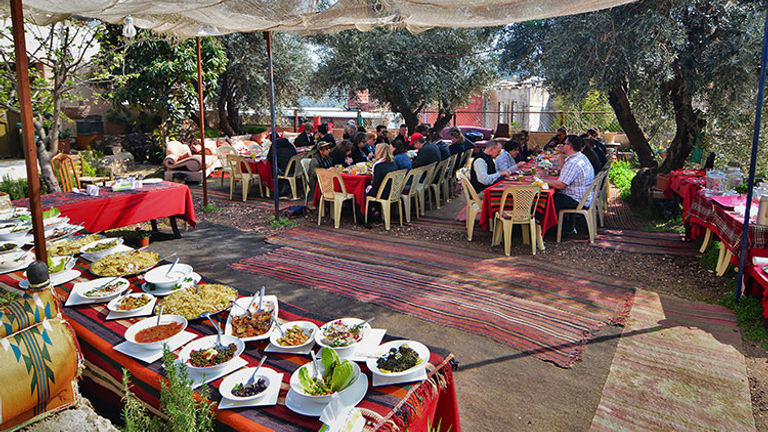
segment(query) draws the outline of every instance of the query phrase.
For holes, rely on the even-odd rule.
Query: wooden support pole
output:
[[[199,108],[200,112],[199,116],[201,140],[202,185],[203,191],[203,206],[207,206],[208,202],[207,192],[206,165],[205,140],[205,110],[203,88],[201,52],[200,37],[196,37],[197,66],[198,78]]]
[[[26,48],[23,12],[21,0],[10,0],[14,48],[16,64],[17,88],[22,127],[24,152],[29,193],[29,200],[32,219],[35,252],[37,260],[47,261],[47,255],[42,215],[42,205],[41,201],[35,138],[31,102],[31,96]]]

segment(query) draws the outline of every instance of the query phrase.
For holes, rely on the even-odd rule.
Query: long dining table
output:
[[[533,181],[533,176],[525,176],[522,181],[518,180],[503,180],[485,189],[483,195],[483,200],[479,224],[481,228],[488,230],[491,228],[494,215],[499,210],[504,189],[508,186],[517,185],[530,185]],[[541,226],[543,234],[552,227],[557,225],[558,221],[553,199],[554,189],[542,189],[538,200],[535,204],[536,208],[535,217],[537,221]],[[505,205],[505,209],[511,210],[514,203],[510,200]],[[545,177],[545,179],[557,179],[554,177]]]
[[[44,210],[53,207],[59,208],[62,216],[70,217],[70,223],[77,224],[82,223],[85,231],[96,232],[133,225],[141,222],[152,221],[166,217],[170,218],[175,236],[180,237],[175,218],[181,218],[194,228],[196,224],[195,212],[190,190],[187,185],[163,181],[155,184],[144,184],[142,188],[115,192],[106,187],[101,187],[98,196],[92,196],[81,193],[69,192],[48,193],[42,196],[42,206]],[[25,199],[13,201],[14,206],[29,207],[29,200]]]
[[[342,172],[340,175],[343,181],[346,192],[354,196],[356,204],[360,207],[361,212],[364,214],[366,197],[365,192],[366,187],[372,182],[373,177],[369,174],[350,174]],[[315,190],[313,201],[313,206],[318,207],[322,193],[318,184]],[[341,188],[337,180],[334,180],[334,190],[340,192]]]
[[[165,380],[161,359],[149,364],[115,350],[115,346],[125,341],[124,336],[127,327],[145,317],[111,320],[106,320],[108,311],[104,303],[61,307],[66,301],[75,283],[94,279],[87,262],[79,258],[75,268],[83,274],[74,280],[54,287],[61,313],[74,329],[85,361],[81,385],[84,390],[99,397],[99,406],[110,406],[117,410],[122,406],[124,369],[130,374],[133,391],[155,414],[160,403],[161,382]],[[460,426],[453,372],[456,364],[451,353],[444,349],[429,346],[431,354],[426,366],[426,378],[420,381],[374,387],[370,380],[363,399],[356,406],[361,409],[365,422],[365,431],[427,431],[429,424],[442,423],[444,430],[460,431]],[[311,360],[307,355],[269,352],[264,367],[282,374],[277,401],[275,405],[221,409],[215,404],[215,429],[221,431],[266,431],[297,432],[318,431],[322,425],[318,418],[297,414],[286,405],[291,373]],[[278,300],[278,322],[305,320],[321,325],[333,318]],[[250,367],[256,366],[270,341],[248,341],[242,357]],[[190,320],[187,330],[196,337],[214,334],[212,326],[205,320]],[[20,271],[0,275],[0,283],[5,289],[16,290],[25,277]],[[218,390],[223,378],[221,377],[207,384],[212,402],[220,402],[222,397]],[[128,277],[133,292],[141,292],[142,277]],[[227,311],[211,316],[221,323],[227,322]],[[364,363],[359,363],[362,371],[370,377],[371,373]],[[383,342],[400,338],[385,335]],[[216,282],[204,278],[203,283]],[[252,295],[241,291],[241,295]]]

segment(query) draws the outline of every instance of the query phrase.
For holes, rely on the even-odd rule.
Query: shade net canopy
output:
[[[75,16],[99,19],[113,23],[121,23],[126,16],[132,16],[137,27],[186,38],[201,35],[201,26],[214,26],[219,34],[238,32],[277,31],[299,34],[331,33],[353,28],[364,31],[380,26],[419,32],[435,27],[486,27],[558,16],[576,14],[622,5],[636,0],[387,0],[168,0],[22,0],[26,18],[38,25],[45,25]],[[0,2],[0,13],[10,16],[9,2]]]

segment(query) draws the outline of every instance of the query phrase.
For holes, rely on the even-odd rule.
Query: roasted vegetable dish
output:
[[[144,295],[139,296],[128,296],[121,300],[116,309],[122,311],[128,311],[136,309],[143,307],[148,304],[151,300],[150,296]]]
[[[203,349],[195,350],[190,353],[190,357],[188,361],[192,366],[201,368],[219,365],[232,359],[237,350],[236,344],[229,344],[226,349],[220,350],[214,347]]]
[[[310,334],[305,333],[303,329],[299,325],[295,325],[285,330],[285,336],[278,338],[277,341],[280,345],[285,346],[297,346],[302,345],[308,341],[311,335],[312,330],[310,330]]]
[[[249,312],[239,316],[231,315],[231,322],[233,335],[239,338],[243,338],[259,336],[264,334],[271,329],[273,321],[272,314],[272,310],[264,311],[263,312],[255,313]]]
[[[384,372],[392,372],[392,373],[405,371],[423,362],[422,361],[417,352],[404,344],[397,348],[392,348],[384,355],[377,359],[377,367]]]

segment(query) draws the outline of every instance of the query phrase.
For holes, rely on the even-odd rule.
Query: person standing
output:
[[[403,148],[407,148],[408,140],[408,129],[406,124],[401,124],[399,128],[398,134],[393,141],[393,143],[400,142],[402,143]]]

